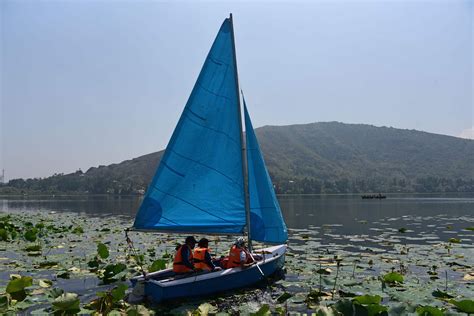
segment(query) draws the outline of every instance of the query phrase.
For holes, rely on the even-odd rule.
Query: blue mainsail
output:
[[[246,223],[242,169],[240,112],[236,79],[236,69],[233,42],[233,31],[230,19],[226,19],[221,26],[166,150],[135,219],[134,228],[166,231],[204,233],[240,233],[244,231]]]
[[[248,180],[250,207],[250,217],[251,239],[258,241],[272,243],[286,243],[288,236],[287,231],[268,171],[265,165],[253,127],[244,101],[245,124],[246,134],[247,166],[248,166]]]

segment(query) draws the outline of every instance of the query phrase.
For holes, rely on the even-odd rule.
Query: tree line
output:
[[[323,194],[380,192],[391,193],[405,192],[410,193],[474,192],[474,179],[449,179],[431,176],[412,179],[375,177],[366,179],[356,178],[340,178],[329,180],[323,180],[307,177],[300,178],[280,177],[272,177],[276,194]],[[92,176],[79,170],[74,173],[68,174],[58,174],[45,178],[21,179],[14,179],[0,186],[0,194],[116,194],[127,195],[144,193],[148,184],[149,180],[138,177]]]

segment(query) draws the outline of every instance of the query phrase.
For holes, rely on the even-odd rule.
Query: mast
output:
[[[252,250],[251,230],[250,225],[250,205],[249,200],[248,177],[247,160],[246,151],[246,147],[244,141],[243,127],[242,120],[242,113],[241,104],[239,90],[240,92],[239,86],[236,55],[235,44],[233,21],[232,13],[229,18],[230,21],[232,45],[235,70],[234,76],[235,76],[236,89],[238,105],[237,109],[238,111],[239,123],[241,134],[240,132],[240,137],[242,149],[241,153],[242,157],[242,171],[244,183],[244,197],[245,201],[246,221],[246,225],[248,241],[248,247],[249,251],[253,251]]]

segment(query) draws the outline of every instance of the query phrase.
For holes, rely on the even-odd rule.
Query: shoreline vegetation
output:
[[[474,229],[471,219],[448,218],[444,215],[430,217],[441,231],[448,230],[452,232],[447,239],[423,232],[423,219],[416,215],[404,218],[406,227],[394,226],[392,217],[372,222],[360,221],[355,224],[369,228],[369,235],[340,235],[339,225],[310,226],[306,229],[291,229],[284,276],[269,279],[255,287],[211,297],[153,305],[145,302],[135,305],[126,302],[130,277],[141,273],[141,265],[149,272],[171,267],[174,248],[185,236],[135,233],[131,236],[137,252],[130,252],[122,229],[131,225],[130,218],[119,216],[100,218],[65,212],[51,212],[28,210],[20,213],[0,214],[0,246],[2,254],[0,260],[0,313],[63,314],[158,315],[204,315],[220,313],[224,315],[283,315],[299,313],[322,315],[405,315],[411,313],[419,315],[464,315],[474,312],[474,278],[473,267],[474,249],[468,240]],[[212,252],[218,256],[226,254],[232,242],[233,237],[211,237]],[[333,236],[338,243],[327,242],[324,236]]]
[[[37,191],[20,193],[3,193],[0,189],[0,197],[10,198],[11,197],[61,197],[78,197],[82,196],[87,197],[99,197],[103,196],[110,197],[137,197],[144,196],[144,194],[122,194],[108,193],[96,194],[81,192],[35,192]],[[388,195],[387,197],[406,196],[406,195],[413,196],[427,196],[432,195],[437,196],[441,195],[444,196],[455,195],[474,194],[474,189],[473,191],[459,192],[460,191],[448,192],[377,192],[377,194]],[[366,194],[376,194],[373,192],[351,192],[349,193],[277,193],[277,196],[322,196],[320,197],[329,196],[351,196],[360,197]]]
[[[321,195],[344,194],[376,194],[380,193],[389,194],[436,193],[465,193],[474,192],[474,179],[449,179],[433,177],[399,180],[395,178],[390,180],[377,178],[363,180],[359,179],[351,180],[344,178],[340,180],[328,181],[322,181],[308,178],[298,179],[282,179],[271,176],[276,194],[282,195],[287,194],[308,194]],[[58,195],[62,194],[71,195],[97,194],[122,195],[143,195],[146,191],[145,178],[136,176],[134,181],[109,174],[90,175],[79,170],[74,173],[68,174],[56,174],[48,178],[13,179],[4,184],[0,184],[0,195]]]

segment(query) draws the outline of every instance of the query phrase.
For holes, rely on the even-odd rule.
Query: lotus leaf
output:
[[[97,257],[93,257],[95,258],[91,260],[86,264],[92,269],[95,269],[99,267],[100,262],[98,258]]]
[[[285,292],[277,298],[277,302],[279,303],[283,303],[284,302],[291,297],[292,297],[292,294],[288,293],[289,292]]]
[[[65,272],[61,272],[56,275],[59,278],[66,279],[70,279],[70,273],[67,271],[63,271]]]
[[[83,228],[80,226],[78,226],[74,228],[71,232],[75,234],[83,234],[84,232]]]
[[[446,292],[441,291],[441,290],[438,289],[434,291],[433,290],[432,294],[434,297],[442,299],[447,299],[455,297],[451,295]]]
[[[327,275],[331,274],[332,270],[328,268],[324,268],[326,269],[319,269],[315,272],[319,274]]]
[[[116,281],[113,278],[121,272],[125,270],[126,269],[126,265],[122,263],[119,263],[115,264],[111,264],[106,266],[103,274],[102,281],[106,284]]]
[[[310,314],[313,316],[334,316],[335,314],[333,310],[331,308],[323,306],[318,306],[315,310],[315,311]],[[284,310],[283,313],[280,315],[285,315]]]
[[[129,307],[128,307],[126,311],[126,315],[129,316],[147,316],[152,314],[152,312],[148,310],[145,306],[141,305],[133,305]]]
[[[388,315],[388,308],[385,306],[377,304],[368,304],[370,305],[366,305],[362,306],[367,310],[367,315],[369,316]]]
[[[100,257],[100,258],[105,259],[109,257],[109,251],[106,245],[102,243],[99,243],[97,246],[97,252]]]
[[[204,303],[200,305],[199,305],[198,309],[195,311],[199,313],[199,315],[206,316],[210,314],[216,314],[217,312],[217,308],[214,306],[208,303]]]
[[[8,234],[7,230],[3,229],[5,228],[0,228],[0,241],[7,241],[8,239]]]
[[[32,277],[26,276],[22,276],[19,278],[17,278],[10,280],[6,288],[6,293],[10,294],[12,298],[18,301],[21,301],[25,299],[27,295],[25,289],[26,288],[32,285],[33,281]]]
[[[458,301],[451,299],[449,302],[454,305],[455,305],[458,310],[462,312],[470,314],[474,313],[474,300],[467,300],[469,299]]]
[[[125,284],[121,284],[115,288],[111,290],[111,294],[113,298],[113,302],[115,303],[123,299],[124,299],[126,290],[128,289],[128,286]]]
[[[47,292],[47,296],[54,299],[60,296],[64,293],[64,290],[63,290],[59,288],[52,288]]]
[[[261,307],[258,311],[254,313],[250,313],[251,316],[264,316],[271,315],[270,308],[271,307],[267,304],[265,304],[261,306]]]
[[[37,245],[31,245],[26,247],[25,250],[25,251],[30,252],[36,252],[41,250],[41,245],[39,244],[35,244]]]
[[[27,230],[24,235],[24,238],[28,241],[32,242],[36,241],[37,237],[38,230],[36,228],[32,228],[32,229]]]
[[[54,299],[52,303],[53,307],[54,310],[59,311],[68,311],[70,312],[75,311],[79,311],[79,307],[80,301],[77,294],[75,293],[64,293]]]
[[[8,295],[8,294],[4,295],[0,295],[0,312],[3,313],[7,311],[9,307],[10,303],[10,299]]]
[[[461,239],[457,238],[449,238],[449,242],[452,243],[460,243],[461,241]]]
[[[463,276],[463,280],[468,281],[474,281],[474,272],[466,274]]]
[[[444,316],[444,312],[441,310],[435,307],[427,306],[420,306],[416,308],[416,311],[419,316]]]
[[[39,282],[39,286],[43,288],[48,288],[52,286],[52,281],[47,279],[40,279]]]
[[[335,310],[345,316],[354,315],[354,306],[352,302],[353,301],[345,300],[339,300],[341,301],[337,301],[335,305],[333,306]]]
[[[383,276],[383,281],[390,284],[401,283],[405,282],[404,281],[404,277],[399,273],[395,272],[391,272],[386,274]]]
[[[156,260],[155,260],[150,267],[149,270],[150,273],[153,272],[161,270],[166,269],[166,260],[160,259]]]
[[[361,304],[380,304],[382,298],[378,295],[364,295],[362,296],[357,296],[353,298],[353,301],[355,301]]]

